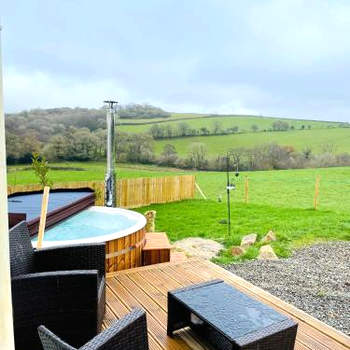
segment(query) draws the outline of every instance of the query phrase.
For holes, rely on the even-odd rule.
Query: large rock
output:
[[[231,252],[232,256],[236,256],[237,257],[243,255],[245,253],[245,249],[243,247],[239,246],[234,246],[231,248]]]
[[[247,248],[255,243],[257,238],[257,234],[253,233],[248,235],[247,235],[242,238],[240,246],[244,248]]]
[[[276,241],[277,240],[276,235],[271,229],[262,239],[261,242],[263,243],[267,243],[272,241]]]
[[[200,257],[209,260],[214,257],[218,255],[221,250],[225,248],[223,245],[213,240],[209,239],[205,239],[198,237],[189,237],[191,238],[186,238],[175,242],[173,245],[176,249],[183,251],[189,256]]]
[[[271,246],[272,245],[265,245],[261,247],[259,251],[259,255],[258,255],[257,259],[262,260],[278,260],[278,258],[273,249]]]

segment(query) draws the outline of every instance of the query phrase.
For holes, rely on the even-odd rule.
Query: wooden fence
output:
[[[121,179],[117,181],[117,206],[124,208],[135,208],[158,203],[165,203],[194,198],[195,192],[195,176],[191,175],[182,175],[178,176],[173,176],[145,178]],[[104,201],[104,183],[100,181],[84,181],[82,182],[71,182],[56,184],[52,185],[52,189],[73,189],[90,188],[94,190],[96,196],[95,205],[103,205]],[[37,184],[30,184],[28,185],[8,185],[8,195],[15,193],[22,192],[41,191],[43,187]]]

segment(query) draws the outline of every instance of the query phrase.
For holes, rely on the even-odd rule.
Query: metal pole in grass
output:
[[[5,129],[4,117],[3,100],[2,70],[1,53],[1,25],[0,27],[0,209],[0,287],[0,349],[14,350],[14,337],[13,328],[12,307],[11,288],[10,265],[9,243],[8,224],[7,182],[6,163]]]
[[[115,116],[116,106],[118,102],[110,100],[103,101],[108,105],[106,120],[107,118],[107,169],[105,179],[105,206],[110,207],[116,207],[116,185],[115,162]]]
[[[227,152],[226,161],[226,174],[227,182],[226,186],[227,196],[227,213],[228,217],[227,226],[227,231],[229,237],[231,234],[231,219],[230,200],[230,191],[231,189],[229,175],[229,155]]]
[[[226,157],[226,177],[227,181],[226,185],[227,199],[227,214],[228,218],[227,223],[227,230],[228,236],[231,236],[231,209],[230,196],[230,192],[236,188],[235,184],[230,182],[230,159],[232,154],[233,158],[233,167],[236,167],[235,177],[237,178],[239,175],[239,156],[231,152],[231,154],[227,152]]]

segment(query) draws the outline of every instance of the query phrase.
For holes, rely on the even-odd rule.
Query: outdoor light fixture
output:
[[[107,126],[107,167],[105,179],[105,207],[116,207],[116,183],[115,160],[115,125],[116,111],[117,101],[109,100],[103,101],[108,105],[106,118]]]

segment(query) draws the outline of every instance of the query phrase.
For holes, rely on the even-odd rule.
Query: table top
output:
[[[266,328],[270,328],[277,324],[290,319],[286,316],[279,313],[272,308],[260,302],[255,300],[220,280],[216,280],[209,282],[191,286],[191,287],[180,289],[170,292],[176,299],[183,303],[201,319],[214,327],[232,340],[246,336],[249,334],[259,332]]]

